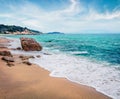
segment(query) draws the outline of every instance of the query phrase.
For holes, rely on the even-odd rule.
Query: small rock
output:
[[[9,67],[14,66],[14,64],[10,62],[7,62],[7,64]]]
[[[24,58],[24,56],[22,55],[20,55],[19,58]]]
[[[35,57],[39,58],[42,56],[38,55]]]
[[[16,48],[11,48],[11,50],[16,50]]]
[[[28,60],[30,58],[27,56],[19,56],[19,58],[21,58],[23,60]]]
[[[36,58],[33,56],[29,56],[29,58]]]
[[[16,49],[19,50],[21,50],[21,47],[17,47]]]
[[[33,64],[28,61],[24,61],[23,63],[28,65],[32,65]]]
[[[14,58],[10,56],[3,56],[2,59],[3,60],[7,62],[14,62]]]
[[[46,53],[42,53],[45,55],[50,55],[52,54]]]
[[[25,56],[22,55],[18,57],[21,58],[23,60],[28,60],[30,58],[34,58],[34,56]]]
[[[0,55],[3,56],[12,56],[12,55],[10,51],[0,51]]]

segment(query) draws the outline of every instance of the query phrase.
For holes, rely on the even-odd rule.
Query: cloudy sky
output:
[[[0,24],[15,25],[29,27],[29,28],[38,30],[44,32],[58,31],[68,33],[120,33],[120,0],[0,0]]]

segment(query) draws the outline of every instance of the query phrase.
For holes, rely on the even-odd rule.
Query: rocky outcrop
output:
[[[42,49],[42,47],[38,42],[31,38],[20,38],[22,49],[26,51],[41,51]]]
[[[35,57],[39,58],[42,56],[38,55]]]
[[[0,51],[0,55],[3,56],[12,56],[12,55],[10,51]]]

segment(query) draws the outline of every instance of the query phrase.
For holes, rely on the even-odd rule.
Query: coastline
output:
[[[0,98],[5,99],[11,99],[15,98],[20,99],[40,99],[38,98],[47,99],[51,98],[54,99],[109,99],[111,98],[107,96],[99,92],[98,92],[93,88],[86,86],[77,84],[69,81],[64,78],[60,78],[52,77],[49,76],[49,72],[38,66],[33,64],[32,66],[28,66],[19,62],[19,56],[20,55],[14,55],[14,56],[18,61],[16,63],[15,61],[15,66],[10,67],[6,66],[6,64],[4,61],[0,60],[0,72],[1,76],[0,87]],[[8,50],[8,48],[2,48],[1,46],[0,50]],[[4,43],[8,43],[6,42],[1,42]],[[2,40],[1,38],[0,42]],[[1,59],[1,55],[0,57]]]

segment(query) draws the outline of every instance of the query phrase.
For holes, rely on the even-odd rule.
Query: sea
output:
[[[17,54],[22,53],[20,54],[29,55],[34,55],[35,57],[34,59],[30,59],[29,61],[36,64],[45,69],[49,71],[50,71],[50,76],[55,77],[62,77],[76,83],[86,85],[95,88],[96,90],[101,92],[115,99],[120,99],[120,34],[43,34],[41,35],[8,35],[7,37],[14,40],[15,41],[11,43],[12,47],[11,45],[12,48],[21,47],[19,38],[22,37],[26,37],[33,38],[39,42],[43,47],[43,50],[38,52],[34,51],[35,52],[15,51],[11,50],[12,53]],[[41,57],[42,58],[37,58],[36,55],[40,55]]]

